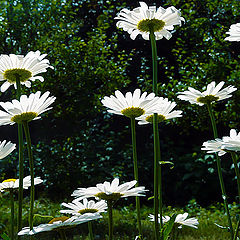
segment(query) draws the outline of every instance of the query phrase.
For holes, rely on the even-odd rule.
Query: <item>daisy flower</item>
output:
[[[221,90],[219,90],[223,87],[224,83],[223,81],[216,85],[216,83],[214,81],[207,85],[207,87],[206,91],[202,92],[201,92],[190,87],[189,86],[188,91],[180,92],[178,98],[182,100],[188,101],[193,104],[197,104],[201,106],[205,104],[209,104],[209,103],[226,99],[231,97],[232,95],[230,94],[238,89],[232,86],[229,86]]]
[[[231,129],[230,132],[230,136],[227,136],[223,137],[223,143],[222,148],[223,150],[234,151],[240,151],[240,131],[237,135],[237,133],[235,129]]]
[[[225,136],[221,139],[217,139],[208,141],[203,143],[203,146],[206,148],[202,148],[202,150],[206,150],[209,153],[218,153],[219,157],[220,156],[224,155],[227,151],[240,151],[240,133],[237,134],[236,130],[235,129],[231,129],[230,132],[230,136]]]
[[[207,151],[207,153],[218,153],[218,156],[221,156],[225,154],[227,152],[222,149],[223,145],[223,140],[219,139],[214,139],[216,140],[210,140],[206,142],[203,143],[203,147],[200,149],[203,150]]]
[[[107,203],[103,200],[96,202],[92,200],[89,201],[85,198],[81,204],[81,202],[77,200],[73,200],[72,203],[62,203],[61,205],[65,207],[72,209],[70,210],[60,210],[60,213],[76,215],[77,216],[87,213],[98,213],[105,212],[105,211],[107,208]]]
[[[28,98],[25,94],[21,96],[19,101],[15,99],[10,102],[0,102],[0,105],[6,112],[0,110],[0,125],[9,125],[7,124],[14,125],[12,124],[17,123],[30,122],[28,121],[39,119],[40,117],[39,115],[48,110],[52,108],[53,107],[49,107],[55,100],[57,98],[53,97],[48,97],[50,93],[51,92],[46,92],[41,96],[40,97],[41,93],[39,90],[38,92],[30,94]]]
[[[110,97],[105,96],[101,101],[104,106],[108,108],[111,108],[107,111],[118,115],[122,115],[126,116],[130,118],[135,118],[140,116],[144,114],[151,113],[156,107],[157,102],[159,98],[160,97],[155,97],[155,93],[151,93],[147,96],[147,92],[141,93],[140,89],[136,89],[133,93],[133,95],[131,92],[127,92],[125,96],[119,91],[115,91],[115,96],[111,95]]]
[[[0,140],[0,159],[2,159],[9,155],[15,148],[16,150],[16,144],[11,143],[10,141],[8,142],[7,143],[5,139],[4,141],[1,142]]]
[[[23,228],[18,234],[19,235],[33,235],[42,232],[50,231],[54,230],[56,231],[69,228],[74,227],[77,225],[93,220],[98,219],[103,217],[97,213],[87,213],[82,215],[75,217],[77,216],[74,216],[70,218],[63,216],[64,217],[59,217],[52,219],[49,223],[45,224],[40,224],[39,226],[33,227],[33,229],[31,231],[29,227],[27,227]]]
[[[159,123],[165,120],[174,118],[178,117],[182,117],[182,111],[178,110],[176,110],[172,111],[176,105],[176,103],[175,102],[171,102],[166,98],[159,98],[157,108],[153,112],[158,114],[158,121]],[[137,123],[140,125],[146,124],[153,123],[153,114],[145,114],[135,119],[137,120],[141,120]]]
[[[195,218],[188,218],[187,220],[188,214],[189,213],[185,213],[183,214],[179,214],[176,216],[175,223],[179,225],[178,228],[182,228],[183,225],[188,226],[194,228],[198,228],[198,226],[197,226],[199,223],[197,219]],[[169,221],[170,219],[170,217],[168,216],[163,216],[162,218],[163,224]],[[150,221],[154,221],[154,215],[151,214],[149,215]],[[158,220],[160,223],[160,215],[158,215]]]
[[[150,31],[154,32],[156,41],[164,37],[169,40],[173,36],[169,31],[173,30],[175,25],[181,25],[181,21],[184,21],[184,18],[182,18],[179,10],[172,6],[165,9],[160,6],[157,10],[156,6],[149,6],[144,2],[139,2],[140,7],[135,8],[131,11],[125,8],[120,11],[115,19],[119,20],[116,24],[118,28],[121,28],[129,33],[132,40],[135,40],[136,36],[141,34],[144,40],[149,40]]]
[[[230,35],[223,40],[234,41],[240,41],[240,23],[235,23],[237,24],[232,24],[230,27],[229,31],[225,33],[228,34]]]
[[[107,200],[105,201],[112,200],[117,200],[121,198],[132,196],[145,196],[144,193],[146,191],[144,186],[132,188],[137,182],[136,180],[119,185],[119,179],[115,178],[111,183],[106,181],[104,183],[98,184],[94,187],[84,188],[79,188],[73,192],[72,196],[74,196],[77,200],[81,200],[85,198],[94,197],[98,199]]]
[[[27,87],[31,87],[31,81],[39,80],[43,83],[44,79],[42,76],[38,76],[39,73],[46,72],[48,68],[54,68],[49,64],[49,60],[45,59],[47,54],[41,54],[39,50],[35,52],[31,51],[25,56],[12,54],[8,55],[2,54],[0,57],[0,81],[5,81],[1,87],[1,92],[5,92],[12,84],[16,89],[16,77],[19,77],[21,84]]]
[[[0,182],[0,191],[2,192],[7,191],[13,189],[18,189],[19,187],[19,179],[6,179],[8,180],[4,180],[1,184]],[[28,189],[31,185],[31,178],[32,177],[28,176],[24,178],[23,179],[23,189]],[[41,177],[38,177],[34,178],[34,185],[37,185],[43,182],[44,181],[39,178]]]

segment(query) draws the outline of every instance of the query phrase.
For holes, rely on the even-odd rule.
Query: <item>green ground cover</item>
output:
[[[199,225],[198,229],[195,229],[185,226],[181,229],[175,229],[175,236],[172,236],[171,240],[220,240],[229,238],[229,233],[224,229],[219,228],[214,224],[216,223],[223,226],[227,226],[227,219],[223,211],[223,206],[220,204],[214,205],[204,208],[198,205],[195,200],[191,200],[184,208],[174,208],[170,206],[164,208],[164,215],[171,215],[174,213],[181,213],[188,212],[190,217],[195,217],[199,220]],[[130,205],[128,206],[115,209],[113,213],[114,219],[114,232],[115,240],[133,240],[137,234],[136,219],[136,214],[134,205]],[[60,204],[51,202],[50,200],[40,199],[36,201],[35,213],[44,216],[60,216],[59,210],[61,209]],[[10,211],[8,204],[7,196],[3,196],[0,200],[0,233],[7,232],[9,231],[8,226],[10,226],[9,220],[10,216]],[[144,235],[146,240],[154,239],[153,232],[153,223],[148,220],[148,215],[154,211],[149,207],[143,206],[141,210],[142,216],[142,223]],[[103,219],[93,223],[95,238],[100,240],[107,239],[108,224],[107,219],[107,214],[103,214]],[[87,224],[83,224],[67,231],[66,230],[67,239],[76,240],[88,240],[88,233]],[[47,233],[42,233],[35,236],[31,239],[37,239],[41,240],[45,239],[58,239],[58,235],[54,232]],[[240,213],[239,206],[233,202],[230,206],[231,215],[235,218]],[[35,219],[34,225],[45,223],[51,220],[51,217],[43,217],[37,216]],[[27,226],[28,213],[28,207],[26,203],[24,206],[24,225]],[[28,238],[27,236],[19,238],[23,240]],[[233,220],[235,224],[235,219],[233,219]]]

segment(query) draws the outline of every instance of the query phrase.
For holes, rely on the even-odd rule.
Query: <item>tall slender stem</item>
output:
[[[14,196],[12,188],[10,191],[10,196],[11,212],[11,240],[14,240]]]
[[[240,218],[237,223],[237,224],[234,236],[233,240],[237,240],[239,230],[240,224]]]
[[[163,225],[162,218],[162,207],[163,209],[162,204],[162,167],[159,163],[158,168],[158,187],[159,203],[159,210],[160,222],[159,220],[160,225],[160,229],[162,229]],[[162,161],[161,160],[160,142],[159,136],[158,136],[157,140],[159,141],[158,145],[159,149],[158,151],[159,155],[158,158],[158,162]],[[162,237],[160,234],[160,238]]]
[[[113,219],[112,210],[113,204],[112,200],[108,200],[107,202],[108,210],[108,217],[109,233],[109,239],[107,240],[113,240]]]
[[[30,131],[29,130],[28,122],[23,122],[23,125],[26,139],[27,143],[28,152],[29,160],[30,173],[31,179],[31,185],[30,202],[30,206],[29,223],[30,229],[34,228],[33,227],[33,217],[34,199],[34,166],[32,150],[31,143]]]
[[[218,154],[216,154],[217,166],[219,180],[222,194],[222,196],[224,203],[225,210],[227,214],[228,221],[230,233],[231,235],[231,239],[233,239],[233,230],[232,223],[229,211],[228,205],[226,192],[223,179],[222,173],[221,162],[219,157]],[[207,106],[211,121],[214,137],[215,139],[218,138],[217,129],[215,119],[214,117],[211,103],[208,103]]]
[[[137,180],[136,187],[139,185],[138,172],[137,155],[136,137],[136,131],[135,122],[135,118],[131,118],[131,124],[132,142],[133,155],[134,171],[134,175],[136,182]],[[137,220],[139,235],[139,239],[142,239],[142,230],[141,223],[140,206],[140,201],[139,197],[136,197],[136,204],[137,216]]]
[[[62,230],[59,230],[60,239],[63,240],[67,240],[66,235],[64,229],[60,229]]]
[[[159,143],[158,122],[158,117],[156,113],[154,113],[153,118],[153,125],[154,145],[154,213],[155,235],[155,239],[159,240],[160,239],[159,232],[158,215],[159,211],[159,201],[158,199],[161,194],[160,192],[162,191],[161,186],[159,189],[159,180],[160,182],[159,175],[159,162],[160,150]],[[150,32],[150,36],[152,52],[152,56],[153,74],[153,91],[156,95],[158,94],[157,81],[157,50],[155,37],[154,33],[151,29]]]
[[[18,133],[19,151],[19,183],[18,202],[18,216],[17,227],[18,233],[22,228],[22,214],[23,196],[23,176],[24,172],[23,165],[23,144],[24,146],[23,139],[23,131],[22,124],[19,123],[18,126]],[[21,90],[20,77],[17,73],[16,75],[16,83],[17,87],[16,94],[18,100],[19,100],[21,95]]]
[[[94,240],[93,232],[92,228],[92,224],[89,220],[88,224],[89,236],[90,240]]]
[[[239,197],[238,201],[240,202],[240,177],[239,168],[238,166],[236,153],[232,152],[231,153],[232,158],[234,165],[234,167],[237,179],[238,193],[238,199]]]

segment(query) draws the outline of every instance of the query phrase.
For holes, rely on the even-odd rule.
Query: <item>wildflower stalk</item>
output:
[[[221,162],[219,157],[217,153],[216,155],[217,165],[218,174],[221,190],[224,203],[224,207],[227,214],[229,228],[231,236],[231,238],[232,240],[234,236],[233,231],[232,223],[228,206],[227,197],[225,188],[222,173]],[[218,136],[216,124],[215,119],[214,117],[211,103],[206,103],[208,110],[211,121],[214,137],[215,139],[219,137]]]
[[[92,226],[92,224],[89,220],[88,224],[89,236],[90,240],[94,240]]]
[[[13,189],[10,189],[10,196],[11,212],[11,240],[14,240],[14,198]]]
[[[30,229],[33,229],[33,217],[34,199],[34,166],[32,150],[31,143],[30,133],[29,129],[28,122],[24,121],[23,124],[25,134],[26,138],[28,151],[29,161],[30,172],[31,180],[31,185],[30,202],[30,208],[29,219],[29,223]]]
[[[158,192],[159,198],[159,208],[160,224],[160,228],[161,230],[163,226],[162,217],[163,214],[162,213],[163,206],[162,205],[162,189],[161,191],[162,187],[162,168],[161,164],[158,164]],[[161,161],[161,156],[160,145],[160,141],[158,144],[159,148],[158,153],[159,153],[158,160],[159,158],[159,162],[158,163]],[[159,142],[159,137],[157,139]],[[161,238],[161,235],[160,236]]]
[[[24,173],[23,164],[23,131],[22,124],[20,123],[18,123],[18,134],[19,152],[19,182],[18,201],[18,216],[17,227],[18,233],[22,228],[22,215],[23,197],[23,171]],[[16,76],[16,85],[17,87],[16,92],[17,98],[19,101],[21,94],[21,90],[20,77],[17,73]]]
[[[237,223],[237,224],[234,236],[233,240],[237,240],[238,239],[238,235],[240,224],[240,218]]]
[[[240,175],[238,166],[236,153],[231,152],[232,159],[234,164],[234,167],[237,179],[238,193],[238,199],[239,197],[238,201],[240,201]]]
[[[63,229],[59,231],[60,239],[63,240],[67,240],[66,235],[64,229]]]
[[[135,118],[131,118],[131,125],[132,143],[133,155],[134,171],[134,175],[136,182],[137,180],[136,187],[140,186],[139,185],[138,176],[138,172],[137,155],[136,137],[136,135]],[[140,201],[139,197],[136,197],[136,202],[137,218],[137,222],[139,235],[139,239],[142,239],[142,229],[141,224],[140,207]]]
[[[113,240],[113,219],[112,210],[113,204],[112,200],[107,200],[108,212],[108,220],[109,232],[109,236],[108,240]]]
[[[162,182],[159,176],[159,161],[160,153],[158,125],[158,121],[157,117],[158,117],[156,113],[154,113],[153,118],[153,125],[154,145],[154,213],[155,235],[155,239],[159,240],[163,238],[162,237],[160,238],[159,233],[158,215],[159,211],[159,197],[163,195],[161,194],[162,190],[161,185],[158,184]],[[158,94],[157,83],[157,50],[155,37],[154,33],[152,29],[150,29],[150,36],[152,52],[153,75],[153,91],[156,95]],[[162,212],[159,214],[162,215]]]

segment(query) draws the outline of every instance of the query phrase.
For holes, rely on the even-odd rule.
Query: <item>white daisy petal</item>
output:
[[[18,189],[19,187],[19,179],[6,179],[8,180],[4,180],[1,184],[0,182],[0,190],[1,192],[8,191],[11,189]],[[31,177],[29,176],[23,178],[23,189],[26,189],[30,187],[31,185]],[[35,177],[37,178],[34,178],[34,185],[37,185],[43,182],[44,181],[39,178],[39,177]]]
[[[167,98],[163,98],[161,97],[157,99],[157,104],[151,109],[152,111],[153,113],[147,114],[145,114],[135,119],[140,121],[137,123],[140,125],[148,124],[153,122],[153,115],[154,112],[158,114],[158,122],[178,117],[182,117],[182,111],[172,111],[176,104],[175,102],[169,102]]]
[[[225,32],[231,36],[226,37],[225,40],[232,41],[240,41],[240,23],[235,23],[237,24],[232,24],[230,27],[229,31],[227,32]]]
[[[133,188],[133,186],[138,182],[135,180],[119,185],[119,181],[116,177],[112,182],[113,183],[105,182],[102,184],[97,184],[96,187],[84,188],[80,188],[74,191],[72,195],[73,196],[77,199],[80,199],[92,197],[99,198],[103,200],[110,200],[108,199],[116,200],[120,198],[122,198],[132,196],[144,196],[144,193],[148,190],[145,190],[145,187],[137,187]]]
[[[48,106],[50,105],[54,102],[56,98],[54,97],[48,97],[50,93],[48,92],[44,93],[41,97],[41,92],[38,91],[38,92],[30,94],[29,97],[25,95],[21,95],[20,100],[13,99],[12,102],[0,102],[0,106],[2,106],[6,112],[4,112],[0,110],[0,125],[4,125],[9,124],[11,125],[15,123],[21,123],[25,121],[29,121],[39,119],[40,117],[39,115],[48,110],[52,108]]]
[[[72,210],[60,210],[61,213],[66,213],[78,216],[82,215],[86,213],[98,213],[105,212],[107,208],[107,203],[103,200],[96,202],[92,200],[88,201],[86,198],[82,200],[84,201],[82,202],[74,200],[73,199],[72,203],[66,204],[67,203],[62,203],[62,206],[64,206],[71,209]]]
[[[156,108],[158,98],[157,96],[156,98],[154,93],[150,93],[147,97],[147,93],[145,91],[142,95],[140,89],[136,89],[133,93],[133,95],[131,92],[127,92],[125,96],[119,91],[115,91],[115,96],[111,96],[109,97],[105,96],[101,101],[104,106],[108,108],[110,108],[108,112],[120,115],[124,115],[128,117],[132,117],[134,118],[138,117],[143,114],[150,114],[152,113],[152,109]]]
[[[194,228],[198,228],[198,224],[199,224],[198,220],[195,218],[188,218],[187,220],[188,214],[189,213],[185,213],[183,214],[178,214],[175,219],[175,224],[179,225],[178,228],[182,228],[183,225],[188,226]],[[163,224],[167,223],[170,219],[170,217],[168,216],[162,216],[162,220]],[[150,221],[155,221],[154,215],[150,214],[149,215]],[[160,214],[158,214],[158,222],[160,222]]]
[[[42,76],[36,76],[37,74],[48,71],[47,70],[47,68],[52,68],[49,63],[48,59],[43,59],[46,57],[46,53],[41,55],[40,51],[32,52],[31,50],[25,57],[21,55],[10,54],[9,56],[4,54],[0,55],[0,77],[1,81],[6,80],[1,87],[1,92],[5,92],[12,84],[16,89],[16,73],[19,77],[20,83],[28,88],[31,87],[31,81],[35,81],[37,79],[41,81],[45,81],[44,80]]]
[[[180,11],[173,7],[169,7],[166,9],[159,7],[157,10],[156,6],[149,6],[144,2],[139,2],[140,7],[135,8],[131,11],[125,8],[120,11],[115,19],[120,20],[116,24],[117,28],[121,28],[129,33],[132,40],[135,40],[137,35],[141,34],[144,40],[149,40],[149,32],[150,34],[149,22],[152,22],[151,26],[154,26],[155,39],[158,40],[163,38],[170,39],[172,35],[168,30],[173,30],[175,25],[180,25],[181,27],[181,22],[185,20],[181,16]]]
[[[221,90],[219,90],[223,87],[224,83],[223,81],[216,85],[216,83],[214,81],[207,85],[207,89],[205,91],[201,92],[190,87],[189,86],[188,91],[180,92],[178,98],[182,100],[188,101],[193,104],[197,104],[201,106],[212,102],[219,101],[229,98],[233,95],[230,94],[238,89],[232,86],[229,86]]]
[[[97,213],[87,213],[79,216],[74,216],[70,218],[64,217],[55,218],[48,223],[46,224],[40,224],[39,226],[33,227],[33,229],[31,231],[29,227],[27,227],[23,228],[18,234],[19,236],[26,235],[33,235],[37,234],[41,232],[52,231],[52,230],[57,231],[60,229],[75,227],[75,226],[89,221],[94,220],[101,218],[103,217]]]

